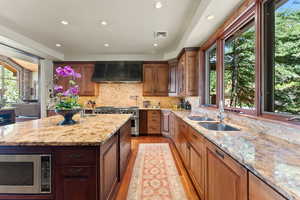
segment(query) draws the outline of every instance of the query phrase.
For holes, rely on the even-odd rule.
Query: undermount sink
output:
[[[233,127],[232,126],[221,123],[212,123],[200,122],[199,125],[209,130],[220,131],[240,131],[240,129]]]
[[[206,117],[198,116],[188,116],[187,118],[193,121],[216,121],[214,119]]]

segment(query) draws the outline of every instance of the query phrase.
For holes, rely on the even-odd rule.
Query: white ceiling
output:
[[[160,0],[164,6],[160,9],[155,9],[154,4],[156,0],[22,0],[1,0],[0,3],[1,8],[0,17],[0,35],[17,40],[25,45],[26,38],[42,45],[34,45],[35,49],[45,47],[44,52],[52,53],[54,58],[69,60],[91,60],[127,58],[132,57],[131,59],[166,59],[176,53],[183,47],[188,46],[196,46],[202,43],[224,20],[229,13],[240,4],[242,0],[228,0],[224,1],[216,0]],[[153,47],[154,39],[153,31],[168,31],[168,38],[157,41],[159,47]],[[210,14],[214,14],[217,18],[208,22],[206,18]],[[70,24],[66,26],[61,24],[61,20],[67,20]],[[101,19],[108,22],[108,26],[101,26]],[[62,47],[55,47],[56,42],[62,44]],[[109,43],[110,47],[104,47],[104,43]],[[18,37],[20,33],[24,38]],[[1,27],[6,27],[5,32]],[[28,41],[26,44],[31,45]],[[16,34],[8,34],[12,32]]]

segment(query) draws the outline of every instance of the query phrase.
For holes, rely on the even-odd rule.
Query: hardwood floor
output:
[[[159,136],[141,136],[139,137],[133,137],[132,140],[132,155],[129,161],[129,163],[126,169],[125,174],[120,185],[120,187],[115,199],[116,200],[126,200],[128,188],[129,186],[132,173],[136,157],[137,156],[138,146],[141,143],[169,143],[176,165],[183,184],[188,199],[191,200],[199,200],[199,199],[192,183],[183,165],[179,155],[174,145],[170,139]]]

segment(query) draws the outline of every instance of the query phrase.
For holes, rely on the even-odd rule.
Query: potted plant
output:
[[[54,95],[57,100],[55,104],[55,112],[58,114],[62,115],[64,118],[64,120],[58,124],[61,125],[72,125],[76,123],[77,122],[72,119],[75,114],[81,111],[82,106],[78,103],[79,86],[76,82],[77,79],[81,78],[81,74],[78,73],[74,71],[71,66],[67,66],[63,67],[58,67],[56,70],[55,77],[57,80],[61,78],[68,79],[68,84],[67,88],[63,88],[63,86],[61,85],[55,85],[54,88]]]

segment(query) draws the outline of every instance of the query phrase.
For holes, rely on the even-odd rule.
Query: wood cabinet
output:
[[[128,121],[120,130],[120,138],[119,136],[120,144],[120,178],[122,178],[126,169],[129,159],[131,152],[131,121]]]
[[[206,161],[206,183],[205,200],[222,200],[226,199],[235,200],[248,200],[247,191],[247,170],[240,165],[232,159],[221,150],[210,142],[206,142],[206,153],[205,157]]]
[[[96,168],[89,166],[66,166],[62,167],[58,167],[56,171],[56,178],[58,182],[56,189],[56,199],[59,200],[71,200],[69,199],[76,200],[97,200]]]
[[[143,69],[144,76],[143,87],[143,96],[168,96],[169,75],[169,67],[167,63],[165,64],[144,64]]]
[[[161,133],[165,136],[170,137],[170,118],[171,112],[166,110],[162,110],[161,113]]]
[[[178,64],[178,60],[176,59],[169,61],[169,96],[177,96],[177,82],[178,84],[177,79],[178,79],[177,76]]]
[[[159,110],[148,110],[147,113],[147,133],[150,134],[161,134],[161,111]]]
[[[287,200],[269,186],[262,181],[251,173],[249,171],[249,200]]]
[[[113,199],[113,196],[118,184],[119,178],[118,149],[118,144],[117,140],[118,140],[117,136],[115,135],[104,145],[103,145],[101,149],[100,162],[100,193],[100,199],[102,200],[106,200]]]
[[[82,96],[93,96],[97,94],[98,92],[96,83],[95,83],[91,81],[94,70],[94,64],[92,63],[76,63],[60,62],[58,63],[54,63],[54,72],[55,74],[55,69],[59,67],[63,67],[67,65],[70,65],[76,72],[81,74],[81,78],[77,80],[77,82],[80,88],[79,95]],[[68,85],[69,79],[67,78],[60,78],[54,82],[58,85],[62,85],[64,87],[62,88],[67,88],[69,84]]]
[[[176,123],[175,125],[176,118],[175,114],[171,112],[169,116],[169,135],[172,140],[174,140],[175,134],[175,129]]]
[[[84,199],[89,200],[97,200],[97,190],[96,159],[96,149],[82,149],[76,147],[72,148],[60,149],[55,151],[55,182],[56,200],[67,200],[71,199],[80,200]]]
[[[148,130],[147,127],[147,110],[139,110],[139,134],[144,135],[145,133],[146,135]]]
[[[199,73],[198,67],[199,69],[198,62],[198,56],[197,48],[184,48],[182,52],[179,57],[179,60],[177,68],[177,95],[180,96],[197,96],[198,94],[198,84],[199,77],[198,73]]]
[[[188,137],[189,145],[189,167],[188,171],[196,189],[201,199],[204,199],[205,191],[205,157],[204,159],[205,153],[204,151],[205,147],[204,138],[197,132],[191,127],[189,127],[188,133],[189,139]]]

